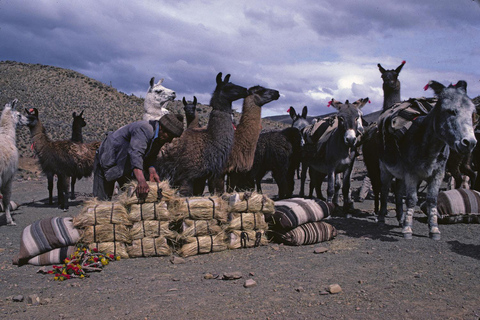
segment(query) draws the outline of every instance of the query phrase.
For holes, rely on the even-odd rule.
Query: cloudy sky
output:
[[[178,99],[192,100],[194,94],[201,103],[208,104],[215,85],[215,77],[218,72],[231,73],[231,82],[248,87],[258,84],[281,91],[281,99],[265,106],[262,116],[285,114],[290,105],[300,111],[305,104],[312,116],[331,112],[326,103],[332,98],[343,101],[369,97],[372,103],[364,107],[364,113],[380,110],[383,101],[382,82],[377,62],[387,69],[395,69],[403,60],[407,62],[400,75],[402,86],[402,99],[433,95],[422,88],[431,79],[447,84],[463,79],[468,82],[468,93],[472,98],[480,95],[480,0],[323,0],[319,1],[295,0],[217,0],[134,1],[104,0],[59,1],[47,0],[0,0],[0,59],[49,65],[75,70],[126,93],[144,97],[151,77],[165,78],[164,86],[176,91]],[[241,110],[241,101],[233,106]]]

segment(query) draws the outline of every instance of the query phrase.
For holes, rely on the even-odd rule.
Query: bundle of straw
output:
[[[269,198],[265,195],[260,194],[255,192],[246,192],[242,193],[238,193],[238,197],[236,194],[225,195],[229,202],[228,212],[252,212],[275,213],[275,206],[274,201]]]
[[[112,242],[123,242],[130,243],[131,241],[130,233],[125,225],[115,224],[105,224],[101,225],[87,226],[84,230],[82,237],[80,241],[87,244],[91,243]]]
[[[139,240],[134,240],[130,246],[127,246],[127,252],[131,258],[138,257],[143,257],[162,256],[169,255],[173,252],[170,246],[169,246],[165,237],[154,237],[156,238],[149,237],[138,239]]]
[[[134,223],[134,224],[130,230],[130,235],[133,240],[139,239],[147,237],[154,238],[162,236],[168,238],[173,239],[177,237],[177,233],[169,228],[170,222],[166,221],[146,220],[147,221],[142,221]]]
[[[190,237],[186,238],[186,243],[182,246],[178,252],[179,256],[186,257],[199,254],[215,252],[223,251],[227,249],[227,244],[225,241],[225,233],[222,233],[212,236]]]
[[[85,203],[81,211],[78,215],[74,217],[74,226],[78,228],[82,228],[87,226],[91,226],[99,224],[114,224],[129,225],[133,224],[129,220],[127,210],[122,204],[108,201],[99,201],[95,199]]]
[[[138,199],[135,191],[137,186],[137,181],[133,181],[125,186],[125,192],[119,196],[119,201],[126,206],[147,202],[158,202],[162,200],[168,201],[174,198],[175,190],[170,187],[169,182],[166,180],[159,183],[153,182],[147,182],[149,186],[149,192],[146,198],[142,200]]]
[[[99,243],[92,243],[88,245],[88,248],[92,250],[97,248],[99,252],[102,252],[108,254],[112,254],[115,256],[119,256],[123,259],[125,259],[129,258],[129,256],[126,250],[126,246],[124,242],[103,242]]]
[[[248,248],[255,247],[262,245],[267,245],[268,243],[264,230],[250,230],[246,231],[236,230],[232,230],[229,234],[228,249]]]
[[[256,213],[230,213],[229,216],[230,221],[227,226],[227,230],[257,230],[264,229],[262,230],[268,229],[268,225],[265,221],[264,213],[258,212]]]
[[[180,198],[175,199],[169,202],[169,210],[181,215],[185,218],[188,218],[194,220],[207,220],[216,219],[222,222],[227,222],[227,217],[226,204],[220,197],[214,196],[212,197],[202,197]]]
[[[218,220],[213,219],[209,220],[197,220],[185,219],[182,224],[181,228],[182,232],[179,234],[179,238],[182,239],[189,237],[206,236],[215,235],[221,233],[223,228],[218,225]]]
[[[171,221],[175,221],[181,219],[182,217],[180,214],[168,211],[167,204],[164,200],[159,202],[157,202],[138,204],[133,204],[129,206],[129,217],[131,221],[136,222],[143,220],[150,220]]]

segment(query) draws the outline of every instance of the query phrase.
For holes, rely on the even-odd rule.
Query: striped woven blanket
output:
[[[324,201],[317,199],[291,198],[290,199],[280,200],[275,202],[275,212],[273,216],[273,220],[275,227],[279,227],[287,230],[292,229],[309,222],[316,222],[328,217],[333,209],[333,204],[328,204]]]
[[[475,190],[461,189],[451,189],[453,190],[443,191],[438,194],[437,201],[437,208],[439,216],[439,222],[444,223],[480,223],[480,192]]]
[[[288,245],[297,245],[295,246],[313,244],[333,239],[337,235],[337,231],[335,227],[325,222],[321,221],[316,221],[318,222],[313,222],[304,224],[281,235],[281,241]]]
[[[13,260],[13,264],[22,265],[27,264],[30,259],[36,256],[54,249],[64,247],[75,245],[80,238],[79,232],[73,225],[73,218],[69,217],[65,218],[60,218],[56,217],[39,220],[28,226],[22,231],[20,247],[20,252]]]

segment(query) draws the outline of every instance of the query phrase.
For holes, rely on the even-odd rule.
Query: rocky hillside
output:
[[[51,66],[36,64],[28,64],[10,61],[0,61],[0,110],[8,102],[17,98],[21,109],[35,107],[39,110],[40,118],[46,128],[47,133],[53,140],[67,139],[71,138],[72,112],[85,110],[84,116],[88,125],[83,129],[84,141],[88,142],[102,139],[105,133],[142,118],[144,99],[122,93],[112,87],[74,71]],[[34,154],[30,149],[30,137],[28,128],[19,128],[17,132],[18,147],[22,157],[30,157]],[[206,125],[211,108],[205,105],[199,105],[197,109],[202,125]],[[280,129],[289,125],[266,119],[262,123],[264,129]],[[183,103],[178,100],[171,103],[168,108],[174,112],[183,113]],[[238,122],[241,114],[236,113],[235,117]]]

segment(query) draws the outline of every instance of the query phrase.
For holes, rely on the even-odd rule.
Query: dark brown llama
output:
[[[192,128],[199,127],[199,119],[197,114],[196,113],[197,99],[194,95],[194,100],[190,103],[189,104],[186,100],[184,96],[182,100],[184,107],[184,112],[185,112],[187,128]]]
[[[234,134],[231,117],[232,111],[232,102],[247,96],[247,89],[229,82],[230,77],[229,73],[222,81],[222,72],[216,76],[216,86],[209,105],[213,108],[210,114],[207,128],[187,128],[182,135],[163,148],[157,156],[156,167],[163,177],[168,177],[172,185],[178,187],[180,195],[187,196],[203,193],[204,183],[207,179],[215,179],[222,175],[233,144]]]
[[[37,108],[33,108],[29,110],[25,109],[27,114],[28,122],[27,126],[29,127],[35,152],[43,172],[46,174],[56,174],[58,178],[57,187],[59,191],[58,197],[60,209],[68,210],[68,178],[73,176],[80,177],[86,177],[92,174],[94,158],[96,150],[99,146],[99,142],[85,143],[74,142],[70,140],[53,141],[47,136],[46,131],[39,118],[39,114]]]

